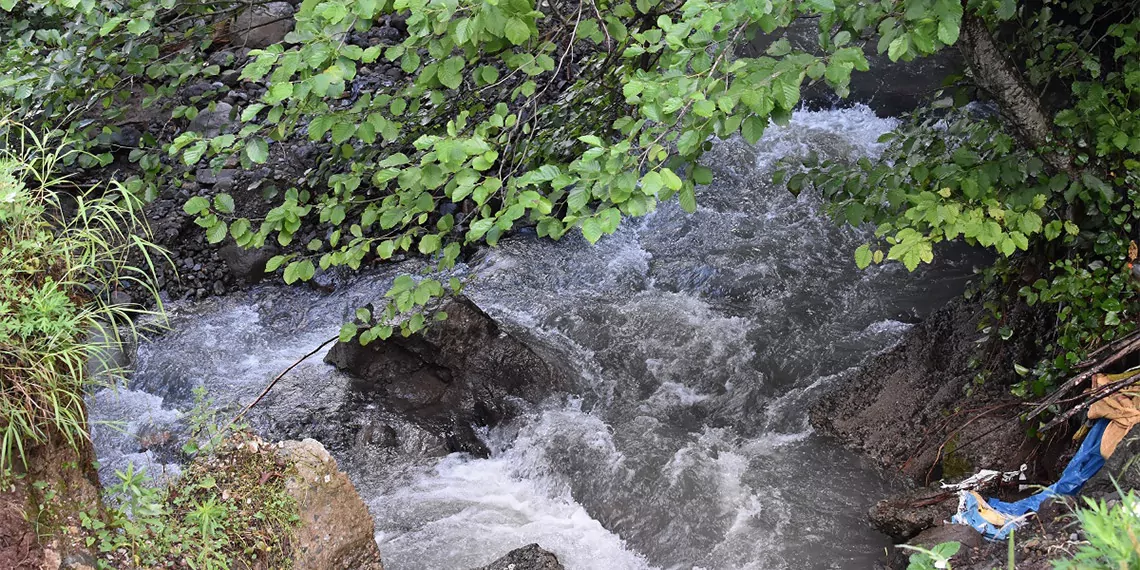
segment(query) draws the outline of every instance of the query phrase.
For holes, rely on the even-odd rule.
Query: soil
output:
[[[14,570],[39,570],[43,561],[44,552],[38,542],[34,527],[26,518],[27,494],[22,483],[16,483],[0,494],[0,568]]]

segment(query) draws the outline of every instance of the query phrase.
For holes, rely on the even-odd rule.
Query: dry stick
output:
[[[1113,342],[1099,348],[1087,355],[1084,361],[1076,365],[1076,368],[1084,368],[1092,365],[1096,363],[1094,359],[1096,356],[1106,351],[1140,337],[1140,329]]]
[[[1123,390],[1129,386],[1136,384],[1140,384],[1140,374],[1138,374],[1119,381],[1113,384],[1109,384],[1100,388],[1094,392],[1092,397],[1081,404],[1072,408],[1056,418],[1044,426],[1041,431],[1046,431],[1053,428],[1067,420],[1078,412],[1088,408],[1093,404]]]
[[[260,394],[229,422],[226,428],[228,430],[267,395],[272,388],[288,373],[303,362],[314,355],[333,342],[339,340],[339,335],[331,338],[325,341],[320,345],[294,362],[271,381]]]
[[[1101,361],[1091,368],[1067,381],[1028,414],[1025,419],[1031,419],[1037,416],[1058,400],[1063,394],[1122,358],[1130,354],[1140,346],[1140,339],[1134,339],[1109,357]],[[1068,414],[1063,417],[1068,417],[1072,414]]]

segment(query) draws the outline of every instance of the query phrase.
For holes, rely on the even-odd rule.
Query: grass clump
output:
[[[146,311],[140,307],[112,302],[113,291],[130,289],[156,299],[152,253],[159,250],[147,240],[148,229],[140,214],[142,205],[118,183],[85,189],[59,173],[59,166],[72,152],[58,146],[51,136],[40,137],[7,119],[0,119],[0,208],[0,472],[8,472],[16,464],[26,464],[29,450],[56,438],[75,448],[89,436],[83,398],[87,384],[96,380],[86,374],[89,359],[100,359],[125,341],[123,335],[136,335],[131,319]],[[106,361],[102,369],[112,378],[118,371]]]
[[[286,482],[294,467],[277,454],[274,447],[249,434],[239,432],[191,464],[176,483],[166,488],[150,485],[144,472],[129,468],[117,473],[121,483],[108,489],[109,495],[121,499],[120,507],[111,510],[109,521],[87,513],[81,517],[83,526],[89,531],[88,546],[99,551],[101,568],[168,568],[204,570],[251,568],[270,570],[292,568],[293,531],[299,519],[296,502],[286,491]]]
[[[1140,500],[1133,490],[1123,494],[1121,500],[1113,504],[1103,500],[1084,498],[1085,506],[1074,513],[1083,530],[1085,541],[1071,559],[1054,562],[1055,570],[1100,570],[1135,569],[1140,568]]]

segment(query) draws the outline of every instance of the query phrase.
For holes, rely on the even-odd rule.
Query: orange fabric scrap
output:
[[[1091,405],[1088,411],[1089,419],[1107,418],[1112,421],[1106,428],[1101,441],[1100,450],[1102,456],[1107,459],[1113,454],[1117,446],[1134,426],[1140,423],[1140,396],[1131,397],[1125,394],[1117,393],[1103,399]],[[1093,379],[1093,388],[1099,388],[1114,381],[1105,374],[1098,374]]]

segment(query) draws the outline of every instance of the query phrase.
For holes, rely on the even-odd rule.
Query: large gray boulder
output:
[[[525,344],[502,329],[495,321],[465,297],[448,302],[442,309],[449,316],[445,321],[435,323],[425,332],[408,337],[396,335],[386,340],[377,340],[363,347],[356,341],[335,344],[324,360],[359,380],[355,389],[388,409],[446,440],[450,450],[484,455],[488,452],[473,432],[473,426],[494,426],[515,415],[525,403],[537,403],[566,387],[566,377]]]
[[[256,49],[264,48],[283,41],[286,35],[293,30],[294,22],[294,8],[289,2],[277,1],[279,2],[257,3],[242,11],[235,19],[231,29],[232,41],[235,45]]]
[[[556,555],[543,549],[537,544],[531,544],[512,551],[491,563],[474,570],[565,570]]]

